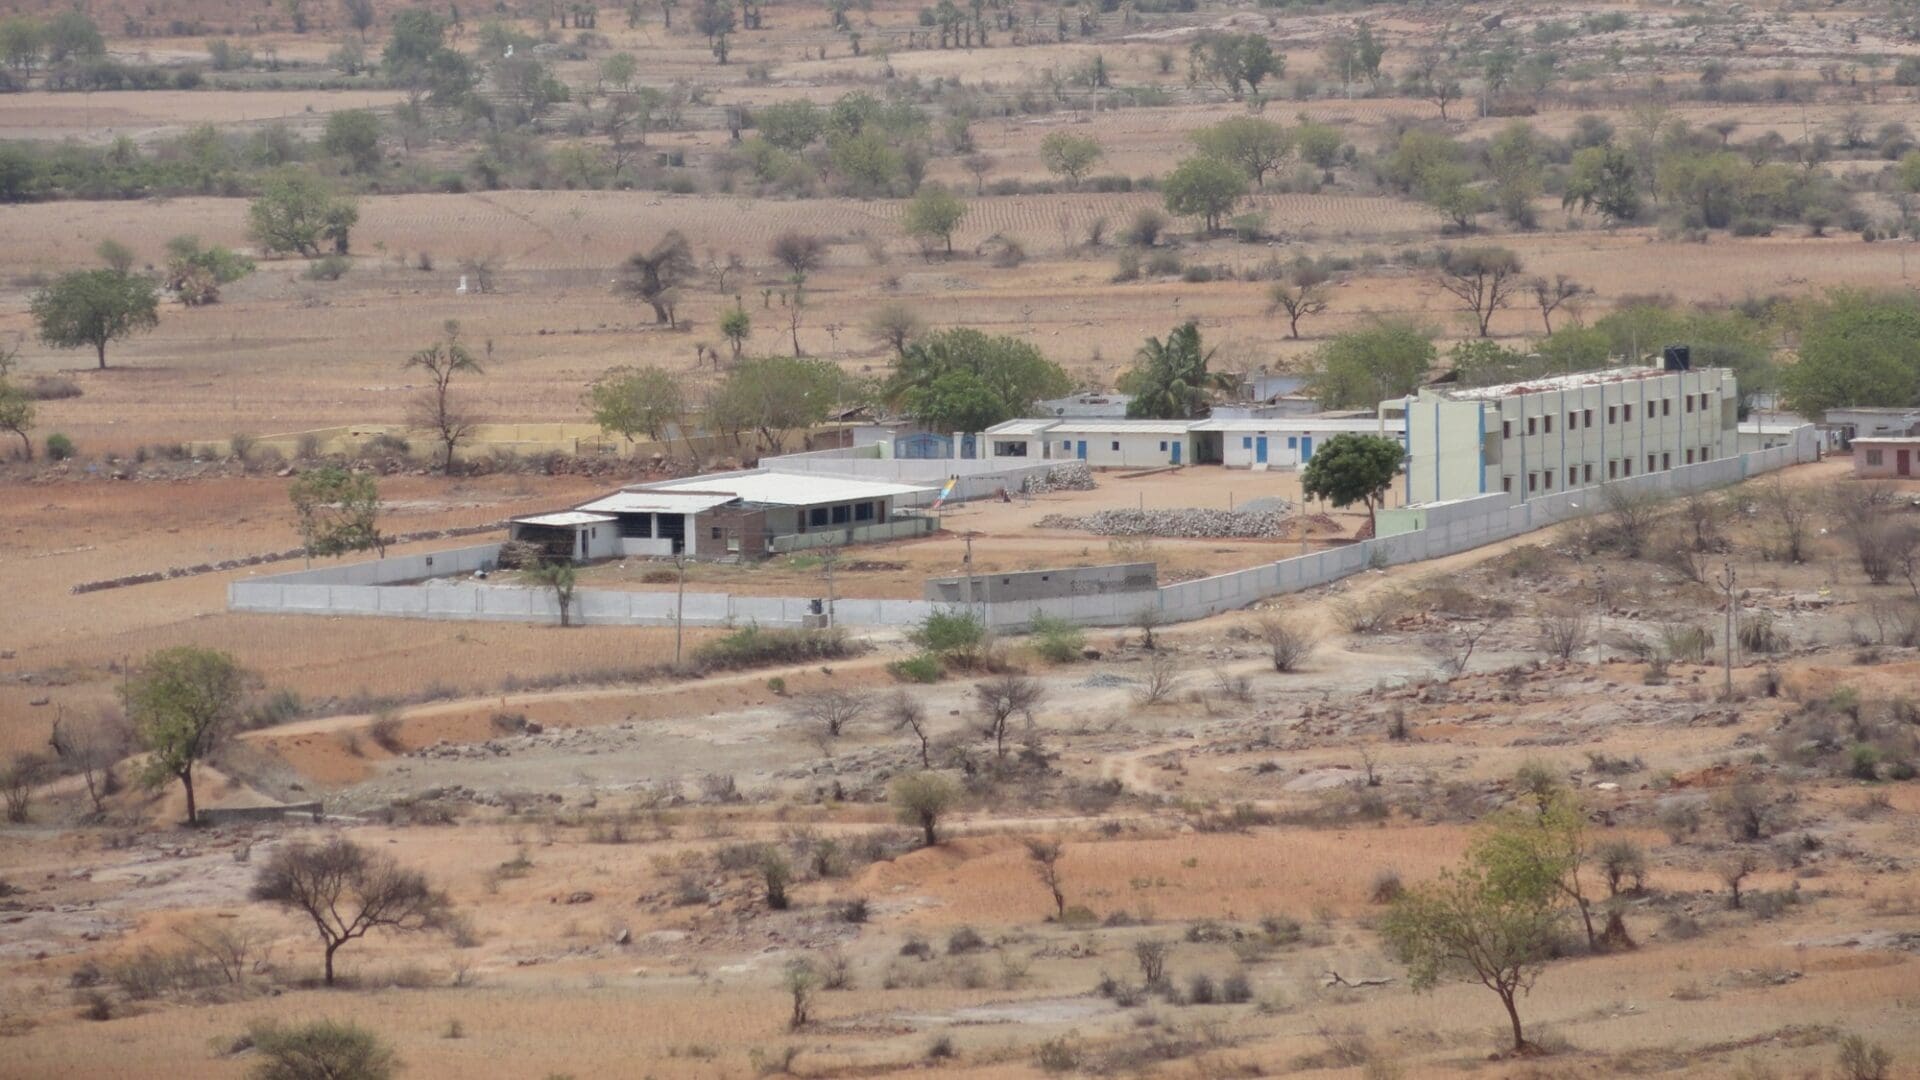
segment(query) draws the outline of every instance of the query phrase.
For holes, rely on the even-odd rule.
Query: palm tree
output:
[[[1236,374],[1208,370],[1213,350],[1203,350],[1197,323],[1190,321],[1173,330],[1164,341],[1149,337],[1136,355],[1136,365],[1121,381],[1121,388],[1134,396],[1127,409],[1130,418],[1175,419],[1191,418],[1207,407],[1215,393],[1231,393],[1240,382]]]

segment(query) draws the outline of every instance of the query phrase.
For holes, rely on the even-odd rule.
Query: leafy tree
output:
[[[939,773],[925,771],[901,775],[892,782],[891,797],[898,820],[903,824],[920,827],[924,845],[930,847],[938,845],[938,822],[961,800],[961,790],[955,783]]]
[[[1541,357],[1543,370],[1564,373],[1593,370],[1606,365],[1609,355],[1608,341],[1605,332],[1593,327],[1564,327],[1533,343],[1534,351]]]
[[[1065,911],[1064,895],[1059,864],[1065,853],[1063,843],[1036,838],[1028,838],[1025,843],[1030,862],[1030,867],[1040,882],[1047,887],[1056,907],[1055,919],[1063,919]]]
[[[1507,348],[1489,339],[1480,338],[1456,344],[1448,355],[1449,365],[1458,383],[1464,386],[1487,386],[1507,383],[1565,370],[1555,366],[1553,362],[1537,353],[1530,354]]]
[[[1831,408],[1854,405],[1903,407],[1920,404],[1920,302],[1908,294],[1844,289],[1829,292],[1823,302],[1810,306],[1800,328],[1799,359],[1784,370],[1783,382],[1789,407],[1805,416],[1818,417]]]
[[[766,452],[778,452],[791,432],[821,424],[848,394],[847,379],[837,366],[826,360],[791,357],[750,358],[735,366],[714,390],[708,406],[713,423],[727,431],[756,431]]]
[[[615,282],[615,292],[650,304],[656,316],[656,322],[676,326],[675,311],[680,287],[695,277],[697,268],[689,243],[678,230],[669,230],[652,248],[629,256],[621,266]]]
[[[571,614],[576,586],[576,573],[570,561],[546,561],[525,571],[526,580],[537,586],[551,590],[555,596],[561,628],[571,626]]]
[[[444,339],[413,353],[402,366],[407,369],[421,369],[431,382],[423,391],[412,408],[412,422],[418,427],[432,431],[443,448],[442,470],[450,474],[456,446],[470,435],[477,422],[462,406],[450,389],[456,374],[484,374],[479,362],[459,340],[458,322],[449,319],[444,325]]]
[[[1104,152],[1100,142],[1092,136],[1057,131],[1047,135],[1040,144],[1040,158],[1045,167],[1054,174],[1066,177],[1070,189],[1077,189],[1080,183],[1102,157]]]
[[[331,240],[339,254],[346,250],[348,232],[357,221],[357,204],[351,196],[335,196],[317,174],[305,169],[287,167],[273,172],[262,183],[261,192],[248,207],[248,235],[269,252],[295,252],[312,259],[320,254],[322,240]]]
[[[1329,409],[1371,407],[1386,399],[1407,395],[1425,381],[1436,357],[1431,330],[1406,320],[1384,320],[1338,335],[1321,347],[1314,357],[1311,385],[1322,406]]]
[[[1248,194],[1248,177],[1235,165],[1211,156],[1202,155],[1186,159],[1163,182],[1164,203],[1172,214],[1200,216],[1207,234],[1217,232],[1222,218],[1237,203]]]
[[[885,192],[902,170],[903,158],[883,131],[864,130],[857,133],[833,136],[829,142],[828,160],[833,170],[843,179],[848,190],[855,195],[871,195]]]
[[[1362,77],[1369,79],[1377,84],[1380,79],[1380,66],[1386,50],[1384,44],[1377,39],[1369,25],[1363,22],[1354,31],[1337,33],[1323,48],[1322,55],[1324,66],[1328,72],[1340,78],[1343,87]]]
[[[684,417],[687,405],[680,378],[660,368],[620,366],[608,370],[589,387],[588,400],[594,420],[603,431],[621,434],[630,444],[642,432],[655,442],[664,439],[668,426]]]
[[[1638,173],[1633,156],[1627,151],[1608,143],[1582,148],[1574,154],[1563,191],[1563,208],[1578,205],[1582,211],[1595,210],[1610,224],[1630,222],[1639,216],[1641,206]]]
[[[1313,451],[1301,474],[1302,491],[1306,497],[1325,499],[1337,507],[1345,507],[1357,502],[1365,503],[1372,521],[1376,509],[1401,469],[1406,450],[1399,441],[1379,436],[1348,433],[1333,436]]]
[[[1174,329],[1164,342],[1150,337],[1137,352],[1134,368],[1122,375],[1117,386],[1124,392],[1133,395],[1127,409],[1128,418],[1181,419],[1194,417],[1204,410],[1215,391],[1230,389],[1237,381],[1230,373],[1209,371],[1209,363],[1214,351],[1203,349],[1198,325],[1191,320]]]
[[[1740,203],[1746,181],[1751,169],[1739,155],[1726,151],[1699,155],[1679,153],[1671,154],[1662,159],[1659,171],[1659,182],[1662,193],[1676,203],[1688,208],[1688,215],[1699,224],[1709,228],[1723,228],[1731,224],[1733,215]]]
[[[342,0],[342,7],[348,18],[349,23],[363,39],[374,24],[376,11],[373,0]]]
[[[1434,184],[1434,178],[1444,170],[1458,166],[1465,151],[1456,141],[1440,133],[1421,128],[1410,128],[1401,135],[1382,167],[1382,175],[1393,187],[1404,193],[1417,195]]]
[[[1742,396],[1767,392],[1776,385],[1779,373],[1772,357],[1773,336],[1764,324],[1738,311],[1711,311],[1699,308],[1681,309],[1655,303],[1633,303],[1618,308],[1593,324],[1606,337],[1610,354],[1629,357],[1633,363],[1658,355],[1664,344],[1690,344],[1696,366],[1723,366],[1734,371]]]
[[[1505,247],[1462,247],[1445,250],[1440,261],[1437,280],[1442,289],[1454,296],[1473,317],[1480,337],[1488,337],[1491,318],[1498,309],[1508,306],[1523,284],[1521,276],[1523,265],[1518,255]]]
[[[323,1019],[288,1028],[266,1021],[249,1026],[247,1037],[260,1061],[247,1072],[248,1080],[391,1080],[399,1070],[399,1060],[374,1034],[355,1024]]]
[[[774,258],[788,269],[791,281],[801,282],[823,262],[828,247],[825,240],[816,235],[794,231],[787,231],[777,236],[770,246],[770,252]]]
[[[177,294],[183,304],[197,306],[218,302],[220,287],[251,274],[255,268],[253,260],[222,246],[203,247],[197,236],[181,235],[167,241],[168,263],[162,286]]]
[[[1299,339],[1299,323],[1302,318],[1323,314],[1331,301],[1327,273],[1310,264],[1303,264],[1295,267],[1286,277],[1270,286],[1268,315],[1283,310],[1289,321],[1289,338]]]
[[[42,343],[59,348],[94,347],[99,369],[105,369],[107,343],[158,326],[157,297],[152,283],[140,276],[109,269],[70,272],[33,294],[29,305]]]
[[[1269,77],[1281,78],[1285,71],[1285,56],[1274,53],[1267,38],[1263,34],[1205,33],[1191,46],[1189,54],[1190,78],[1195,81],[1203,80],[1227,90],[1237,101],[1248,92],[1257,92],[1259,83]]]
[[[733,360],[739,362],[744,343],[751,334],[751,317],[743,307],[737,305],[721,315],[719,323],[720,332],[728,341],[731,348]]]
[[[753,117],[754,126],[769,144],[791,152],[800,151],[819,139],[826,127],[826,115],[811,101],[803,98],[787,102],[771,104],[755,110]]]
[[[136,257],[132,250],[114,238],[105,238],[96,246],[95,251],[108,268],[124,274],[131,271]]]
[[[260,870],[249,894],[255,900],[271,902],[310,918],[324,946],[324,984],[331,987],[335,983],[335,954],[342,946],[377,929],[406,933],[445,927],[452,912],[447,895],[432,888],[422,873],[401,868],[392,856],[365,848],[337,835],[321,845],[295,839],[282,845]]]
[[[1330,125],[1304,120],[1291,133],[1291,144],[1300,159],[1321,169],[1330,169],[1338,162],[1344,141],[1340,129]]]
[[[19,14],[0,19],[0,60],[17,71],[30,72],[39,62],[46,43],[46,26],[40,19],[30,15]]]
[[[1593,898],[1588,896],[1580,874],[1589,857],[1585,815],[1578,799],[1555,774],[1548,772],[1533,778],[1542,781],[1522,790],[1519,807],[1497,819],[1498,826],[1482,839],[1488,869],[1509,881],[1526,882],[1545,876],[1562,897],[1571,902],[1581,918],[1590,951],[1602,951],[1602,940],[1594,924]],[[1523,767],[1521,782],[1529,780]]]
[[[21,388],[5,377],[0,377],[0,430],[10,431],[21,439],[24,458],[30,462],[34,458],[31,434],[35,421],[35,406],[32,398]]]
[[[59,12],[46,22],[44,33],[46,56],[49,65],[58,65],[70,59],[90,59],[104,56],[106,52],[104,38],[95,23],[84,13],[75,8]]]
[[[922,190],[908,206],[903,219],[904,231],[920,240],[924,249],[930,250],[932,243],[936,240],[943,244],[946,255],[952,255],[952,233],[967,212],[966,203],[943,187],[932,185]]]
[[[1380,927],[1388,948],[1407,966],[1415,990],[1429,990],[1451,971],[1464,970],[1499,997],[1508,1014],[1516,1053],[1528,1049],[1517,1007],[1517,996],[1529,991],[1549,956],[1563,916],[1557,903],[1561,866],[1535,863],[1518,871],[1503,861],[1492,837],[1482,837],[1469,851],[1466,863],[1457,870],[1443,871],[1436,882],[1407,889],[1392,905]]]
[[[882,392],[884,400],[938,430],[975,431],[1029,413],[1038,401],[1068,393],[1073,384],[1064,371],[1028,343],[1008,336],[991,336],[970,328],[956,328],[924,336],[907,344]]]
[[[322,140],[322,147],[327,153],[347,160],[350,171],[363,173],[372,172],[380,163],[380,120],[371,109],[350,109],[333,113],[327,119]]]
[[[897,357],[904,357],[909,344],[926,332],[925,323],[913,309],[902,303],[895,302],[883,305],[870,316],[865,325],[866,334],[879,344],[893,349]]]
[[[188,824],[198,823],[192,771],[195,764],[213,755],[225,742],[239,716],[246,683],[245,675],[228,653],[185,645],[158,650],[144,660],[140,674],[127,682],[122,696],[138,742],[150,755],[139,774],[142,785],[152,789],[174,778],[182,783],[186,799]]]
[[[1492,180],[1494,203],[1509,223],[1520,228],[1532,228],[1536,223],[1534,200],[1542,193],[1542,146],[1532,127],[1523,121],[1515,120],[1507,125],[1489,144],[1487,152],[1488,165]]]
[[[385,540],[378,531],[378,519],[382,506],[374,476],[366,473],[355,473],[337,466],[327,466],[297,476],[289,486],[289,498],[293,505],[307,557],[326,557],[371,549],[384,558]]]
[[[1234,164],[1251,178],[1256,189],[1264,184],[1264,178],[1284,161],[1291,147],[1291,141],[1285,129],[1277,123],[1255,116],[1232,117],[1193,133],[1191,138],[1201,152]]]
[[[428,67],[443,48],[445,24],[439,15],[424,7],[402,9],[394,15],[390,39],[383,53],[382,62],[390,76],[402,78]]]

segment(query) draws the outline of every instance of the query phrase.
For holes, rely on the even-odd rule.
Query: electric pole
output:
[[[1736,572],[1730,559],[1725,564],[1718,581],[1726,594],[1725,629],[1726,637],[1724,655],[1724,700],[1732,701],[1732,675],[1733,651],[1735,644],[1735,592]]]
[[[684,553],[675,553],[674,560],[677,571],[677,594],[675,614],[675,668],[679,669],[682,665],[684,590],[686,575],[686,559]]]

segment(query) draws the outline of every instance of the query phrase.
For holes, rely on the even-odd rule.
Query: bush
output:
[[[887,666],[888,673],[901,682],[922,683],[933,683],[941,678],[943,672],[939,657],[929,652],[922,652],[911,657],[891,662]]]
[[[1890,1052],[1858,1035],[1849,1034],[1841,1040],[1839,1055],[1840,1074],[1846,1080],[1882,1080],[1889,1075],[1892,1057]]]
[[[1222,978],[1220,986],[1220,1001],[1229,1004],[1242,1004],[1253,1000],[1254,995],[1250,980],[1244,972],[1235,971]]]
[[[959,611],[935,611],[908,634],[909,641],[946,660],[969,666],[976,660],[988,641],[988,631],[983,621],[971,612]]]
[[[1077,624],[1068,619],[1049,616],[1036,616],[1031,622],[1034,649],[1040,656],[1054,663],[1070,663],[1081,659],[1086,640],[1084,630]]]
[[[1196,973],[1190,977],[1187,998],[1189,1004],[1199,1005],[1212,1004],[1216,1002],[1218,995],[1217,987],[1212,977],[1204,973]]]
[[[61,433],[56,432],[48,436],[45,442],[45,449],[46,455],[50,460],[61,461],[74,457],[76,450],[74,443],[69,437]]]
[[[947,943],[947,954],[952,955],[961,955],[983,951],[988,947],[987,942],[976,930],[967,926],[962,926],[951,933]]]
[[[393,1053],[372,1033],[356,1025],[323,1019],[291,1028],[268,1023],[257,1024],[249,1029],[248,1040],[262,1060],[248,1072],[249,1080],[386,1080],[396,1074],[398,1063]]]
[[[351,269],[351,258],[335,254],[325,256],[310,263],[302,276],[309,281],[337,281]]]
[[[798,664],[848,658],[866,650],[866,644],[850,639],[838,628],[821,630],[789,629],[767,629],[751,624],[719,639],[704,644],[694,651],[694,662],[701,667],[712,670],[732,670],[780,664]]]

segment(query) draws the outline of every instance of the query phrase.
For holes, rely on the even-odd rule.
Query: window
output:
[[[1685,460],[1686,464],[1690,465],[1694,463],[1694,457],[1695,451],[1690,448],[1686,451]]]
[[[1114,439],[1111,443],[1111,449],[1116,452],[1120,450],[1121,446],[1120,441]]]
[[[720,540],[724,538],[724,529],[720,526],[714,526],[710,528],[710,538],[714,540]]]
[[[872,521],[875,516],[874,504],[870,502],[858,503],[854,508],[854,517],[856,521]]]
[[[1579,412],[1576,410],[1567,412],[1567,426],[1568,430],[1575,430],[1579,428],[1580,422]]]
[[[1062,440],[1061,447],[1064,450],[1071,450],[1072,446],[1072,440]]]
[[[1883,451],[1876,449],[1870,449],[1865,452],[1866,464],[1872,466],[1879,466],[1883,464]]]
[[[1253,440],[1251,436],[1243,436],[1242,445],[1242,449],[1252,449]]]
[[[1617,418],[1618,406],[1607,406],[1607,423],[1612,424],[1617,422]]]
[[[1661,469],[1666,470],[1671,468],[1671,454],[1664,451],[1661,455]]]
[[[1513,477],[1509,475],[1502,475],[1502,492],[1511,493],[1512,487]]]
[[[1648,453],[1647,458],[1646,470],[1650,472],[1655,470],[1655,455]]]
[[[1571,465],[1568,469],[1568,474],[1567,481],[1569,486],[1577,485],[1579,482],[1578,467]]]
[[[1710,404],[1710,395],[1704,392],[1699,395],[1700,401],[1700,408],[1704,410],[1708,409]]]
[[[1667,416],[1671,415],[1671,398],[1661,399],[1661,416]]]
[[[1630,403],[1622,406],[1623,411],[1622,415],[1624,423],[1633,421],[1633,407]]]
[[[1608,463],[1608,479],[1610,480],[1618,478],[1618,460],[1614,460],[1610,459]]]
[[[1687,395],[1685,402],[1685,411],[1689,413],[1694,411],[1696,403],[1694,395]]]
[[[1553,431],[1554,416],[1549,415],[1542,417],[1543,431],[1547,434],[1551,434]]]
[[[1530,472],[1528,475],[1528,490],[1530,493],[1536,490],[1538,486],[1538,474]]]
[[[1584,482],[1591,483],[1593,479],[1593,465],[1589,463],[1583,466]]]
[[[1502,439],[1510,439],[1512,436],[1512,422],[1508,420],[1502,420]]]
[[[1298,445],[1298,437],[1289,436],[1287,442],[1287,446],[1289,450],[1297,449]]]
[[[1584,418],[1584,425],[1589,428],[1593,426],[1594,422],[1594,410],[1590,408],[1583,410]]]
[[[1551,490],[1554,479],[1554,473],[1550,471],[1543,471],[1541,474],[1543,488],[1547,490]]]
[[[846,505],[831,507],[831,520],[833,524],[847,524],[851,519],[851,507]]]
[[[810,525],[819,526],[823,526],[828,524],[828,509],[823,507],[813,508],[808,512],[808,520]]]
[[[1537,433],[1538,417],[1527,417],[1526,430],[1529,437]]]
[[[1703,447],[1701,448],[1699,460],[1703,462],[1710,460],[1712,456],[1710,447]]]
[[[1623,478],[1632,476],[1632,458],[1623,458],[1621,461]]]
[[[1168,442],[1162,439],[1159,443],[1159,450],[1165,453],[1168,449]]]

